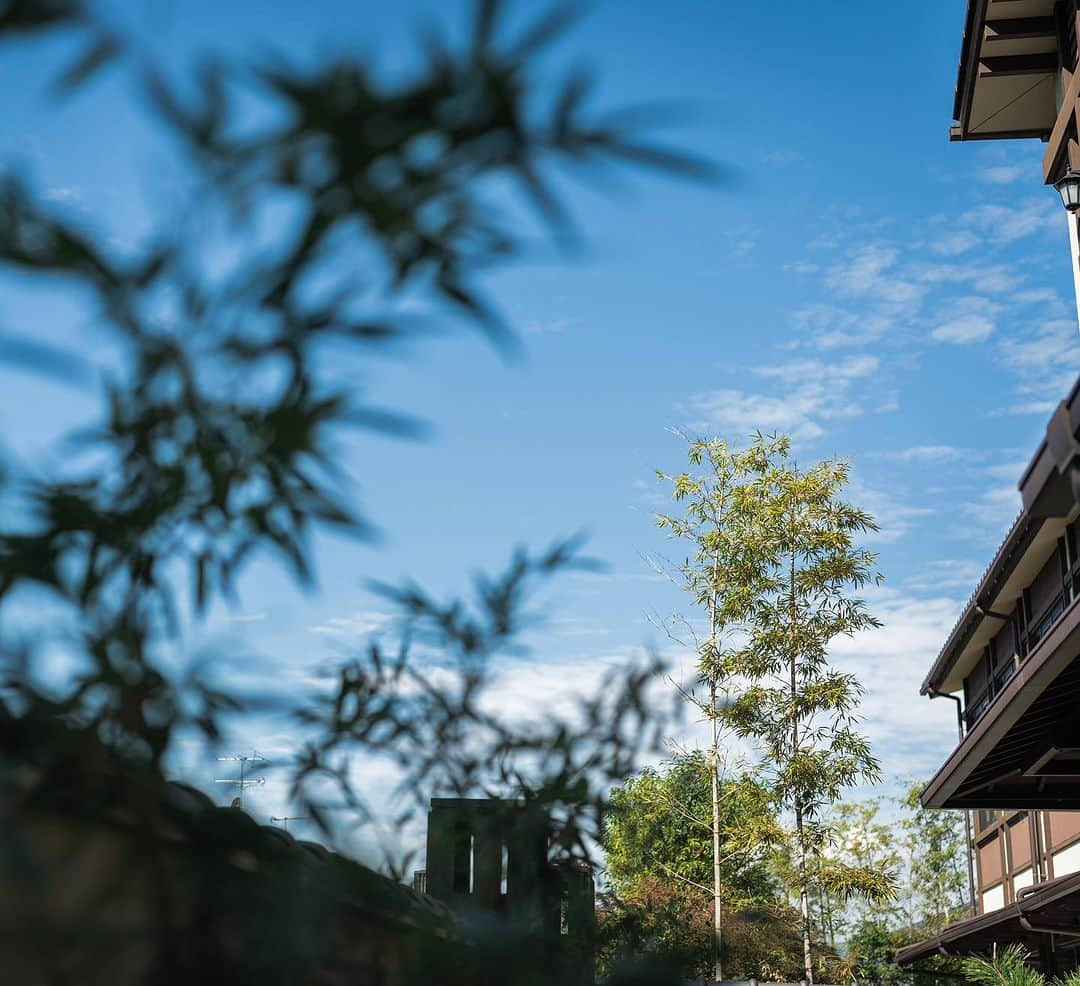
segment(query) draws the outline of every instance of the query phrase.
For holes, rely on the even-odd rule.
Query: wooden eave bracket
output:
[[[1060,160],[1064,154],[1068,155],[1068,162],[1071,167],[1080,168],[1080,147],[1077,143],[1077,111],[1080,104],[1080,71],[1072,71],[1056,120],[1052,129],[1043,160],[1044,183],[1050,184],[1054,181]]]

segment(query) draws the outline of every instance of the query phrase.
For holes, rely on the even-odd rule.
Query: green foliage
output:
[[[882,626],[854,593],[881,580],[873,568],[875,555],[855,545],[856,537],[877,529],[869,515],[837,498],[848,481],[849,466],[842,462],[822,462],[805,471],[791,462],[788,441],[757,439],[761,468],[749,481],[739,487],[733,524],[740,538],[740,592],[731,599],[733,613],[746,634],[746,642],[730,652],[721,670],[729,677],[746,679],[747,685],[730,702],[725,717],[740,734],[761,744],[765,765],[783,802],[810,822],[854,784],[879,778],[878,766],[866,742],[857,731],[857,706],[864,689],[855,676],[834,671],[828,663],[828,648],[833,639]]]
[[[3,491],[15,505],[0,536],[0,607],[31,591],[61,611],[54,638],[3,642],[5,694],[21,708],[39,707],[86,723],[125,756],[160,764],[177,731],[191,726],[214,741],[245,700],[214,687],[208,666],[178,680],[170,671],[189,616],[197,621],[215,602],[235,603],[240,575],[252,557],[277,555],[304,585],[316,577],[311,541],[320,530],[371,534],[335,464],[337,443],[344,431],[357,428],[415,435],[410,419],[362,404],[355,377],[372,353],[408,331],[393,310],[406,290],[459,309],[495,334],[503,330],[472,281],[479,271],[514,255],[518,212],[489,200],[487,182],[513,177],[557,230],[563,218],[541,173],[554,160],[584,165],[620,158],[691,168],[691,161],[646,148],[626,126],[586,118],[580,80],[541,90],[552,97],[545,111],[534,78],[534,60],[565,24],[565,12],[550,13],[510,41],[498,37],[502,3],[481,2],[466,46],[434,41],[417,76],[388,85],[351,55],[303,70],[279,59],[239,73],[229,64],[206,62],[193,75],[195,95],[149,68],[137,74],[166,133],[189,152],[203,225],[162,222],[142,244],[119,254],[108,241],[42,202],[26,182],[8,177],[0,188],[0,268],[80,291],[103,336],[123,357],[104,387],[101,421],[71,436],[69,467],[54,477],[23,475],[10,463]],[[439,607],[411,586],[394,596],[405,615],[469,665],[457,713],[474,715],[481,654],[494,655],[514,633],[526,582],[565,565],[574,551],[565,545],[538,559],[518,556],[502,581],[479,586],[481,618],[468,621],[457,606]],[[370,673],[351,663],[341,672],[337,702],[351,704],[347,717],[304,710],[304,720],[329,730],[302,763],[301,778],[328,768],[318,757],[348,741],[370,746],[379,730],[357,728],[373,709],[351,703],[402,675],[382,655]],[[96,38],[105,28],[80,4],[18,3],[0,23],[10,33],[65,24]],[[76,681],[60,692],[42,680],[40,654],[57,643],[80,659]],[[271,251],[261,248],[257,229],[284,196],[294,205],[294,221],[279,224]],[[38,360],[34,369],[83,366],[75,351]],[[205,231],[225,216],[221,242],[207,242]],[[253,130],[246,120],[253,103],[268,123]],[[338,373],[323,372],[330,352]],[[33,350],[15,339],[15,355]],[[207,261],[232,252],[237,261]]]
[[[956,812],[923,808],[919,801],[919,794],[924,785],[912,782],[903,801],[900,846],[907,859],[907,884],[902,895],[908,914],[909,923],[935,933],[966,914],[970,906],[965,859],[965,832],[961,814]]]
[[[882,920],[871,917],[860,922],[853,928],[848,940],[847,957],[851,977],[855,982],[881,984],[892,984],[906,982],[908,977],[892,962],[897,944],[896,933]]]
[[[713,874],[710,767],[709,755],[696,752],[677,756],[658,769],[647,769],[612,791],[604,821],[605,872],[614,890],[621,895],[631,894],[643,879],[669,884],[681,883],[699,895],[711,893]],[[725,778],[722,786],[721,807],[722,894],[729,909],[775,904],[778,890],[767,867],[763,842],[748,835],[748,828],[778,824],[767,794],[750,775],[740,774]]]
[[[871,799],[864,802],[843,802],[833,807],[824,818],[828,850],[812,857],[808,862],[812,886],[812,922],[816,911],[820,937],[836,950],[839,942],[849,938],[852,927],[864,923],[868,903],[862,896],[853,899],[849,889],[853,873],[858,880],[870,883],[883,878],[897,884],[901,867],[900,851],[893,827],[880,820],[881,799]],[[892,916],[892,900],[879,898],[872,903],[883,918]]]
[[[1012,945],[988,958],[981,957],[970,957],[962,963],[963,972],[969,982],[983,986],[1045,986],[1046,978],[1041,972],[1028,964],[1029,954],[1021,945]]]
[[[745,552],[735,520],[740,483],[762,467],[764,452],[756,447],[744,452],[733,451],[724,442],[714,439],[689,441],[687,455],[691,466],[698,472],[670,476],[661,472],[657,475],[672,486],[672,499],[683,507],[683,516],[657,515],[657,525],[679,541],[686,542],[694,553],[679,566],[679,582],[706,614],[707,631],[698,633],[692,620],[680,619],[677,624],[689,632],[697,657],[697,684],[678,689],[711,725],[711,742],[708,752],[711,812],[707,828],[712,845],[711,874],[714,926],[714,979],[724,980],[723,947],[724,869],[730,867],[730,834],[725,831],[731,810],[721,802],[729,795],[741,793],[739,786],[721,791],[723,710],[730,684],[723,666],[733,607],[743,588],[738,562]],[[776,843],[779,833],[772,808],[760,800],[739,813],[744,829],[739,840],[742,854],[751,857]]]
[[[677,973],[678,981],[713,979],[714,969],[712,912],[709,897],[668,878],[645,877],[626,893],[604,897],[599,922],[599,970],[602,974],[646,954]],[[726,914],[722,961],[731,979],[757,978],[762,981],[798,981],[801,962],[798,915],[788,907],[780,906],[748,907]]]
[[[873,868],[825,860],[830,836],[821,814],[851,786],[879,779],[878,764],[858,729],[857,707],[864,688],[853,675],[837,672],[827,661],[831,641],[880,626],[856,593],[879,580],[873,554],[856,544],[858,538],[877,529],[870,515],[839,498],[850,476],[846,462],[825,461],[803,470],[791,459],[789,439],[758,436],[747,450],[734,454],[721,442],[692,445],[692,457],[718,458],[731,480],[716,520],[712,585],[701,587],[717,605],[716,623],[740,631],[742,638],[723,650],[715,648],[715,680],[723,682],[727,702],[721,713],[724,723],[759,749],[761,775],[781,805],[793,814],[796,887],[804,915],[805,972],[811,978],[809,894],[811,890],[810,860],[817,859],[818,879],[841,901],[856,897],[876,901],[892,894],[892,880]],[[676,495],[693,495],[700,486],[690,478],[676,479]]]
[[[1021,945],[1014,944],[1000,951],[996,949],[990,957],[977,956],[966,959],[962,962],[962,971],[968,981],[979,986],[1047,986],[1048,980],[1040,970],[1029,964],[1032,955]],[[1050,986],[1076,986],[1080,981],[1080,970],[1073,970],[1067,974],[1049,980]]]
[[[110,238],[43,199],[30,179],[8,174],[0,183],[0,269],[29,289],[75,298],[109,359],[99,411],[67,439],[65,460],[51,473],[31,473],[15,461],[0,461],[0,492],[7,508],[0,536],[0,718],[5,723],[7,772],[34,810],[66,811],[74,793],[93,789],[95,755],[132,785],[160,792],[163,767],[180,736],[215,742],[247,712],[273,710],[295,716],[312,739],[295,766],[294,793],[329,835],[337,817],[362,822],[373,808],[349,771],[359,757],[383,757],[398,768],[412,818],[428,793],[517,795],[553,811],[555,855],[587,856],[608,787],[630,772],[643,745],[656,744],[660,729],[643,695],[656,667],[626,670],[571,715],[523,727],[489,712],[483,702],[493,661],[513,648],[525,601],[537,584],[579,561],[573,542],[533,556],[520,551],[502,576],[477,580],[474,602],[437,602],[413,584],[387,591],[401,616],[401,636],[377,642],[338,669],[329,696],[230,693],[221,687],[217,655],[188,662],[189,631],[216,605],[236,603],[246,567],[256,557],[277,557],[305,587],[317,579],[313,540],[323,532],[373,533],[338,465],[341,438],[357,428],[405,437],[419,432],[416,421],[364,402],[360,385],[377,354],[412,331],[400,314],[406,299],[468,319],[506,350],[514,338],[479,286],[482,271],[517,257],[524,236],[519,203],[490,189],[507,178],[559,239],[572,229],[545,175],[554,163],[583,168],[623,160],[703,176],[703,164],[646,144],[628,116],[593,116],[581,76],[538,81],[537,58],[568,22],[562,7],[541,17],[510,40],[501,28],[502,3],[480,0],[466,44],[432,37],[418,71],[389,83],[351,54],[303,68],[286,60],[206,60],[166,77],[84,4],[68,0],[20,0],[0,6],[0,42],[62,28],[83,47],[55,84],[68,96],[107,65],[129,69],[167,144],[181,149],[193,192],[183,223],[163,211],[146,236]],[[171,927],[136,946],[161,949],[158,981],[253,981],[243,956],[210,947],[172,953]],[[59,351],[37,343],[30,331],[4,340],[4,359],[81,386],[101,373],[84,341]],[[499,954],[499,982],[559,980],[558,966],[536,966],[542,940]],[[13,636],[7,616],[26,601],[56,616],[27,640]],[[157,834],[136,795],[124,813],[127,830],[152,857]],[[82,935],[93,936],[108,907],[87,908],[77,917]],[[49,981],[63,979],[64,948],[42,951]],[[75,663],[75,675],[58,680],[46,665],[58,651]],[[285,960],[257,981],[297,981]],[[161,878],[157,913],[168,917],[170,886]],[[267,931],[253,923],[230,936],[241,942]],[[214,888],[210,881],[197,889],[211,908]],[[296,941],[294,956],[318,943]],[[274,934],[282,954],[290,939]]]

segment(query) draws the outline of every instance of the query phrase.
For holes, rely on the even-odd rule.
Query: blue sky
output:
[[[506,362],[477,335],[461,331],[376,366],[363,383],[374,400],[427,417],[436,427],[426,443],[350,440],[341,451],[362,507],[385,534],[377,547],[323,538],[318,545],[319,589],[305,597],[277,569],[259,565],[244,580],[240,612],[214,614],[208,634],[266,656],[258,671],[305,680],[313,668],[382,624],[385,610],[364,588],[365,579],[411,577],[447,596],[464,588],[468,572],[499,566],[517,542],[538,546],[582,529],[608,574],[567,578],[553,596],[550,626],[534,638],[532,656],[506,669],[501,695],[512,709],[555,707],[610,666],[663,641],[646,616],[682,607],[678,593],[651,573],[642,556],[671,551],[652,524],[662,496],[653,471],[679,469],[683,451],[670,426],[741,440],[756,428],[790,431],[802,460],[841,455],[854,463],[853,497],[876,514],[882,530],[874,541],[887,582],[870,600],[885,629],[836,647],[837,662],[858,672],[868,688],[865,723],[891,780],[933,771],[955,737],[953,706],[918,696],[922,676],[1019,505],[1014,483],[1080,365],[1064,211],[1040,181],[1040,143],[950,145],[947,139],[964,0],[910,0],[898,32],[895,7],[879,4],[770,5],[599,0],[547,62],[552,69],[585,62],[597,71],[597,106],[671,102],[693,110],[664,133],[669,140],[729,165],[730,179],[716,188],[615,171],[599,184],[563,186],[588,242],[584,252],[566,257],[539,243],[534,255],[485,281],[526,344],[523,359]],[[0,52],[0,87],[18,95],[0,120],[0,155],[21,165],[60,207],[110,231],[121,242],[151,227],[148,205],[183,210],[182,167],[155,133],[122,75],[108,75],[72,102],[56,107],[41,93],[62,45]],[[408,70],[418,27],[429,19],[456,24],[459,5],[423,3],[155,2],[111,4],[112,15],[158,57],[178,63],[210,45],[251,56],[273,48],[308,60],[345,47],[375,52],[388,73]],[[54,461],[56,435],[91,409],[93,393],[0,374],[0,433],[30,464]],[[3,327],[70,341],[87,331],[64,298],[38,298],[10,279],[0,283]],[[281,759],[295,740],[280,724],[265,724],[235,741]],[[252,804],[267,816],[285,810],[281,785],[269,783]],[[217,764],[193,762],[186,767],[199,783],[210,783]]]

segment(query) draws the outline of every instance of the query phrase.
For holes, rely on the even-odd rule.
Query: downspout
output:
[[[965,838],[965,853],[968,881],[970,908],[972,916],[979,914],[976,899],[976,894],[973,859],[973,837],[970,814],[968,810],[964,808]],[[961,744],[965,737],[964,721],[962,703],[959,697],[939,691],[932,687],[928,687],[927,692],[931,700],[940,697],[949,699],[956,702],[958,737]]]

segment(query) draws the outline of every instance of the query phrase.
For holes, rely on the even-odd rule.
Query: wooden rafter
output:
[[[1015,75],[1028,75],[1051,74],[1057,72],[1059,64],[1057,52],[1049,52],[1009,55],[981,56],[979,60],[979,77],[997,77]]]
[[[987,20],[985,27],[984,38],[988,41],[998,41],[1043,38],[1056,39],[1056,22],[1053,16],[1044,17],[1031,17],[1002,20]]]

